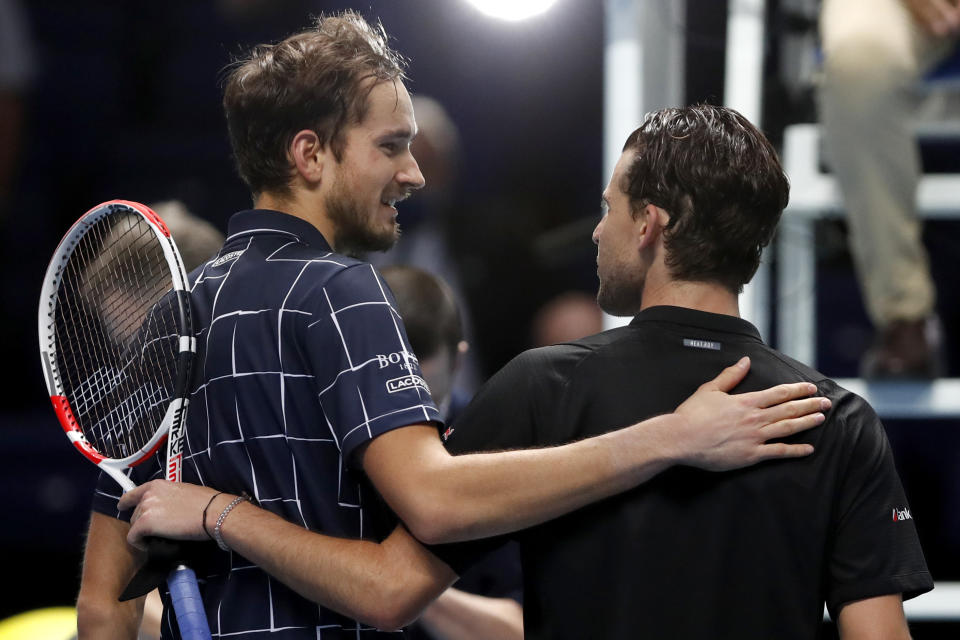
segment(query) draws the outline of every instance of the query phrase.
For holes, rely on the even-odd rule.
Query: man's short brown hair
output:
[[[313,28],[291,36],[278,43],[256,46],[247,58],[234,64],[227,77],[223,101],[230,139],[239,173],[254,195],[266,191],[287,194],[293,170],[287,150],[297,132],[306,129],[315,131],[322,145],[329,145],[338,161],[343,157],[345,127],[362,121],[366,113],[368,93],[378,82],[403,80],[406,61],[388,46],[388,38],[381,24],[372,26],[355,12],[348,11],[335,15],[318,18]]]
[[[774,148],[766,137],[736,110],[709,105],[666,109],[650,114],[641,126],[628,137],[623,151],[635,151],[637,156],[628,169],[620,187],[629,196],[634,213],[647,204],[653,204],[669,212],[670,220],[665,231],[666,265],[676,280],[718,282],[737,294],[751,279],[759,266],[762,250],[770,242],[789,196],[789,185]]]

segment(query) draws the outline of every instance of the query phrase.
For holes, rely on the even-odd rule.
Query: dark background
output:
[[[77,589],[81,547],[96,470],[68,446],[49,407],[36,352],[36,310],[41,278],[54,247],[73,220],[94,204],[117,197],[148,203],[175,197],[223,230],[230,214],[249,205],[249,196],[232,168],[220,105],[221,69],[254,43],[277,40],[308,25],[310,14],[350,7],[382,20],[397,49],[410,58],[411,92],[436,98],[448,109],[460,131],[462,151],[459,187],[448,222],[450,246],[467,296],[481,372],[487,376],[528,345],[530,315],[546,300],[565,288],[593,291],[596,283],[589,229],[597,218],[602,184],[603,17],[601,0],[559,0],[549,13],[516,25],[487,18],[460,0],[384,0],[362,3],[279,0],[268,2],[46,1],[25,3],[38,69],[27,94],[17,176],[0,213],[4,337],[0,351],[8,373],[0,413],[0,484],[7,513],[0,538],[10,575],[20,575],[18,587],[0,600],[0,617],[40,606],[72,603]],[[937,580],[960,580],[960,431],[956,420],[887,422],[932,572]],[[819,367],[832,376],[852,376],[871,335],[846,250],[843,223],[822,223],[818,232]],[[687,101],[717,101],[722,97],[726,2],[689,0]],[[927,236],[940,293],[939,309],[946,331],[949,374],[957,377],[957,255],[960,233],[956,222],[929,223]],[[765,129],[776,142],[785,123],[813,118],[809,92],[788,90],[777,77],[779,38],[794,26],[770,3],[770,43],[766,52]],[[543,245],[544,234],[579,225],[584,231],[565,243]],[[932,169],[944,164],[942,157],[927,156]]]

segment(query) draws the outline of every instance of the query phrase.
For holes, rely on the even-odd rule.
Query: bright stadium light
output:
[[[478,10],[490,16],[510,21],[519,21],[546,12],[557,0],[469,0]]]

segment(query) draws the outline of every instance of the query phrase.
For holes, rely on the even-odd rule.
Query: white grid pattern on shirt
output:
[[[248,469],[242,474],[261,505],[314,530],[325,527],[319,516],[330,517],[330,508],[342,510],[337,518],[360,536],[366,535],[360,488],[348,474],[343,456],[344,441],[354,442],[359,427],[367,429],[363,439],[374,437],[373,424],[399,420],[408,424],[439,419],[430,397],[416,388],[405,406],[391,406],[368,415],[368,407],[383,406],[383,387],[361,389],[354,380],[379,364],[375,353],[355,364],[349,331],[341,327],[341,318],[385,308],[393,324],[379,333],[393,336],[391,351],[403,354],[404,362],[409,363],[409,349],[378,275],[372,267],[324,251],[307,257],[302,244],[287,241],[286,231],[263,229],[231,236],[221,253],[241,252],[225,270],[207,264],[194,283],[192,291],[210,299],[208,321],[196,334],[203,345],[202,382],[193,389],[184,454],[193,476],[185,478],[225,489],[224,478],[236,480],[235,469],[225,475],[224,467],[244,453]],[[314,607],[316,624],[291,624],[303,609],[282,600],[292,593],[268,576],[231,554],[228,573],[208,573],[205,581],[218,583],[226,599],[218,600],[211,624],[213,636],[251,640],[258,638],[376,636],[378,631]],[[295,350],[285,343],[293,333],[290,322],[302,322],[309,332],[336,330],[343,360],[348,365],[318,381],[315,371],[302,371],[302,363],[286,361]],[[236,308],[237,289],[257,287],[257,282],[235,281],[234,267],[252,268],[243,261],[254,250],[263,252],[260,269],[289,265],[276,273],[294,273],[287,288],[274,290],[280,302]],[[336,391],[338,384],[353,384],[363,417],[347,427],[335,427],[319,396]],[[275,366],[249,369],[251,325],[274,315]],[[336,305],[341,291],[312,283],[329,282],[348,269],[369,269],[370,289],[377,297]],[[275,390],[279,411],[272,426],[250,415],[243,390],[253,384]],[[335,454],[335,480],[324,498],[317,495],[317,477],[323,458],[316,447],[332,447],[328,460]],[[330,433],[312,437],[318,431],[303,428],[304,389],[311,384],[315,407]],[[265,622],[236,628],[243,610],[267,599],[269,616],[260,618]],[[229,586],[244,575],[251,576],[241,582],[248,589],[259,583],[266,585],[261,596],[248,593],[239,600],[231,599]],[[305,291],[322,292],[330,328],[320,326],[324,321],[305,297]],[[222,401],[224,393],[233,394],[231,424],[223,424]],[[285,465],[274,460],[263,468],[270,453],[286,449]],[[217,344],[217,356],[211,356],[215,340],[229,339],[228,350]],[[228,370],[216,359],[228,352]],[[274,492],[286,485],[290,494],[278,495]],[[314,460],[312,468],[302,469],[304,460]],[[243,236],[245,244],[238,249],[235,240]],[[312,488],[303,495],[305,480]],[[284,241],[276,246],[279,233]],[[303,500],[311,502],[309,512]],[[327,501],[325,508],[316,501]]]

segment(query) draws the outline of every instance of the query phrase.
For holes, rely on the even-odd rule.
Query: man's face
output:
[[[399,82],[378,82],[369,93],[367,114],[362,122],[347,129],[343,158],[334,168],[334,176],[324,199],[327,213],[336,226],[334,244],[337,251],[350,254],[388,250],[397,240],[400,233],[395,204],[424,185],[424,179],[410,149],[410,144],[416,134],[416,125],[410,97],[403,84]]]
[[[605,214],[594,230],[592,238],[598,249],[597,266],[599,285],[597,300],[600,307],[609,314],[619,316],[634,315],[640,311],[645,274],[645,270],[637,241],[640,222],[633,217],[629,199],[620,186],[630,164],[635,158],[635,152],[627,151],[620,157],[610,181],[603,194]]]

